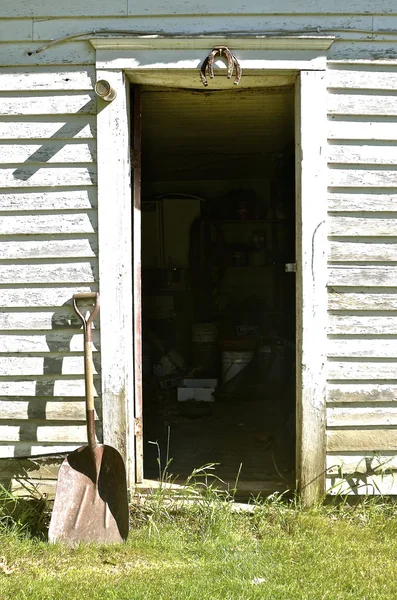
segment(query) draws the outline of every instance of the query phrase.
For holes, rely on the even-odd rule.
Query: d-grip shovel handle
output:
[[[95,292],[89,292],[87,293],[78,293],[73,295],[73,306],[76,313],[82,321],[84,333],[84,361],[86,404],[87,432],[88,444],[92,452],[97,446],[95,431],[94,401],[93,365],[92,352],[92,323],[99,311],[99,293]],[[79,300],[94,300],[94,307],[87,319],[78,308],[77,304]]]

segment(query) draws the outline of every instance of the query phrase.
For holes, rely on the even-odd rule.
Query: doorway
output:
[[[295,262],[295,196],[294,85],[274,85],[274,77],[271,87],[238,90],[203,90],[142,87],[142,188],[141,193],[142,245],[143,431],[143,466],[145,479],[157,478],[164,468],[181,482],[196,469],[212,463],[217,476],[231,486],[239,475],[239,488],[253,493],[286,488],[295,483],[295,348],[296,322],[294,273],[286,271],[285,264]]]

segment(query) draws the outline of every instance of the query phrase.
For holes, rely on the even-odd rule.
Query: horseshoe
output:
[[[205,74],[208,64],[209,59],[207,56],[206,58],[203,62],[200,72],[200,77],[203,84],[206,88],[208,85],[208,83]]]
[[[218,54],[225,57],[227,61],[227,76],[230,80],[232,76],[234,68],[236,69],[236,75],[234,84],[238,85],[241,79],[242,73],[241,67],[237,59],[226,46],[216,46],[209,54],[203,62],[200,72],[200,77],[204,86],[207,87],[208,83],[206,77],[206,73],[207,67],[210,78],[214,79],[214,69],[213,67],[215,58]]]
[[[238,85],[240,82],[242,74],[242,69],[240,65],[235,56],[233,56],[234,62],[236,69],[236,76],[234,82],[235,85]]]
[[[214,71],[213,67],[215,58],[217,54],[221,55],[221,50],[220,52],[218,48],[214,48],[211,52],[208,57],[208,72],[211,79],[215,78],[214,77]]]

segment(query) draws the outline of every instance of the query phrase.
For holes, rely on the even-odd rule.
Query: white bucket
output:
[[[222,351],[222,365],[223,383],[225,383],[231,379],[245,368],[252,360],[254,356],[254,351]]]

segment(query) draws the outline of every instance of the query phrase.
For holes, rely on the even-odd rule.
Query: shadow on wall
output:
[[[66,118],[66,123],[50,138],[42,144],[40,148],[33,153],[23,164],[13,172],[14,179],[21,181],[28,181],[43,167],[43,163],[47,163],[67,145],[70,145],[71,140],[81,143],[83,139],[88,137],[87,134],[84,138],[78,135],[86,128],[91,129],[91,123],[89,119],[84,119],[76,123],[67,120],[69,115],[63,117],[63,122]],[[95,97],[70,116],[75,116],[82,115],[87,116],[95,114],[96,99]],[[88,165],[85,169],[93,185],[96,185],[96,170],[89,171]],[[90,158],[81,162],[87,163],[91,162],[95,165],[96,159],[94,147],[93,145]],[[92,138],[96,137],[95,132],[92,132]],[[56,122],[56,116],[54,116],[54,122]]]

